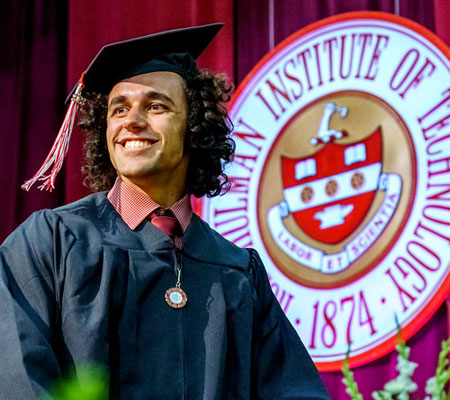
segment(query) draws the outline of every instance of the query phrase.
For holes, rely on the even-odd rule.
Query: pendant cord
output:
[[[181,286],[181,269],[178,265],[177,268],[177,277],[176,288],[180,288]]]

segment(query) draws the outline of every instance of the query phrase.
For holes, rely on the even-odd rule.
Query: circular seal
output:
[[[431,316],[449,292],[450,240],[450,121],[450,80],[450,50],[434,35],[414,22],[385,13],[356,12],[325,19],[303,29],[288,38],[262,59],[241,84],[233,98],[230,114],[235,127],[236,155],[228,173],[232,186],[225,196],[204,200],[202,214],[212,227],[239,246],[257,248],[265,265],[274,293],[320,370],[338,370],[350,344],[350,363],[360,365],[394,350],[398,320],[406,339],[413,335]]]

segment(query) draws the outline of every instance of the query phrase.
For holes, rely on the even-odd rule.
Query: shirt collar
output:
[[[119,214],[129,228],[133,230],[154,211],[162,206],[149,197],[123,182],[121,179],[117,178],[113,187],[107,195],[108,199],[114,208]],[[170,207],[170,209],[180,223],[183,232],[185,232],[193,214],[190,201],[190,196],[187,194]]]

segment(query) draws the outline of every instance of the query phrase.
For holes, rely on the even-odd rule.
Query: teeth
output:
[[[126,140],[124,147],[127,148],[135,149],[136,148],[141,148],[150,146],[150,142],[149,141],[137,140],[128,140],[127,142]]]

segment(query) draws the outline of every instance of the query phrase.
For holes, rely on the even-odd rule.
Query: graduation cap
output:
[[[195,75],[198,71],[196,60],[205,49],[223,25],[222,22],[167,31],[166,31],[109,44],[103,47],[97,54],[83,74],[76,86],[72,90],[65,102],[69,104],[68,111],[51,150],[43,164],[33,177],[22,185],[22,188],[28,191],[35,182],[39,180],[44,182],[38,189],[53,190],[56,176],[62,166],[63,160],[67,153],[70,137],[78,106],[82,99],[82,92],[94,92],[108,94],[116,83],[124,79],[151,72],[162,71],[168,71],[176,73],[185,78]]]

